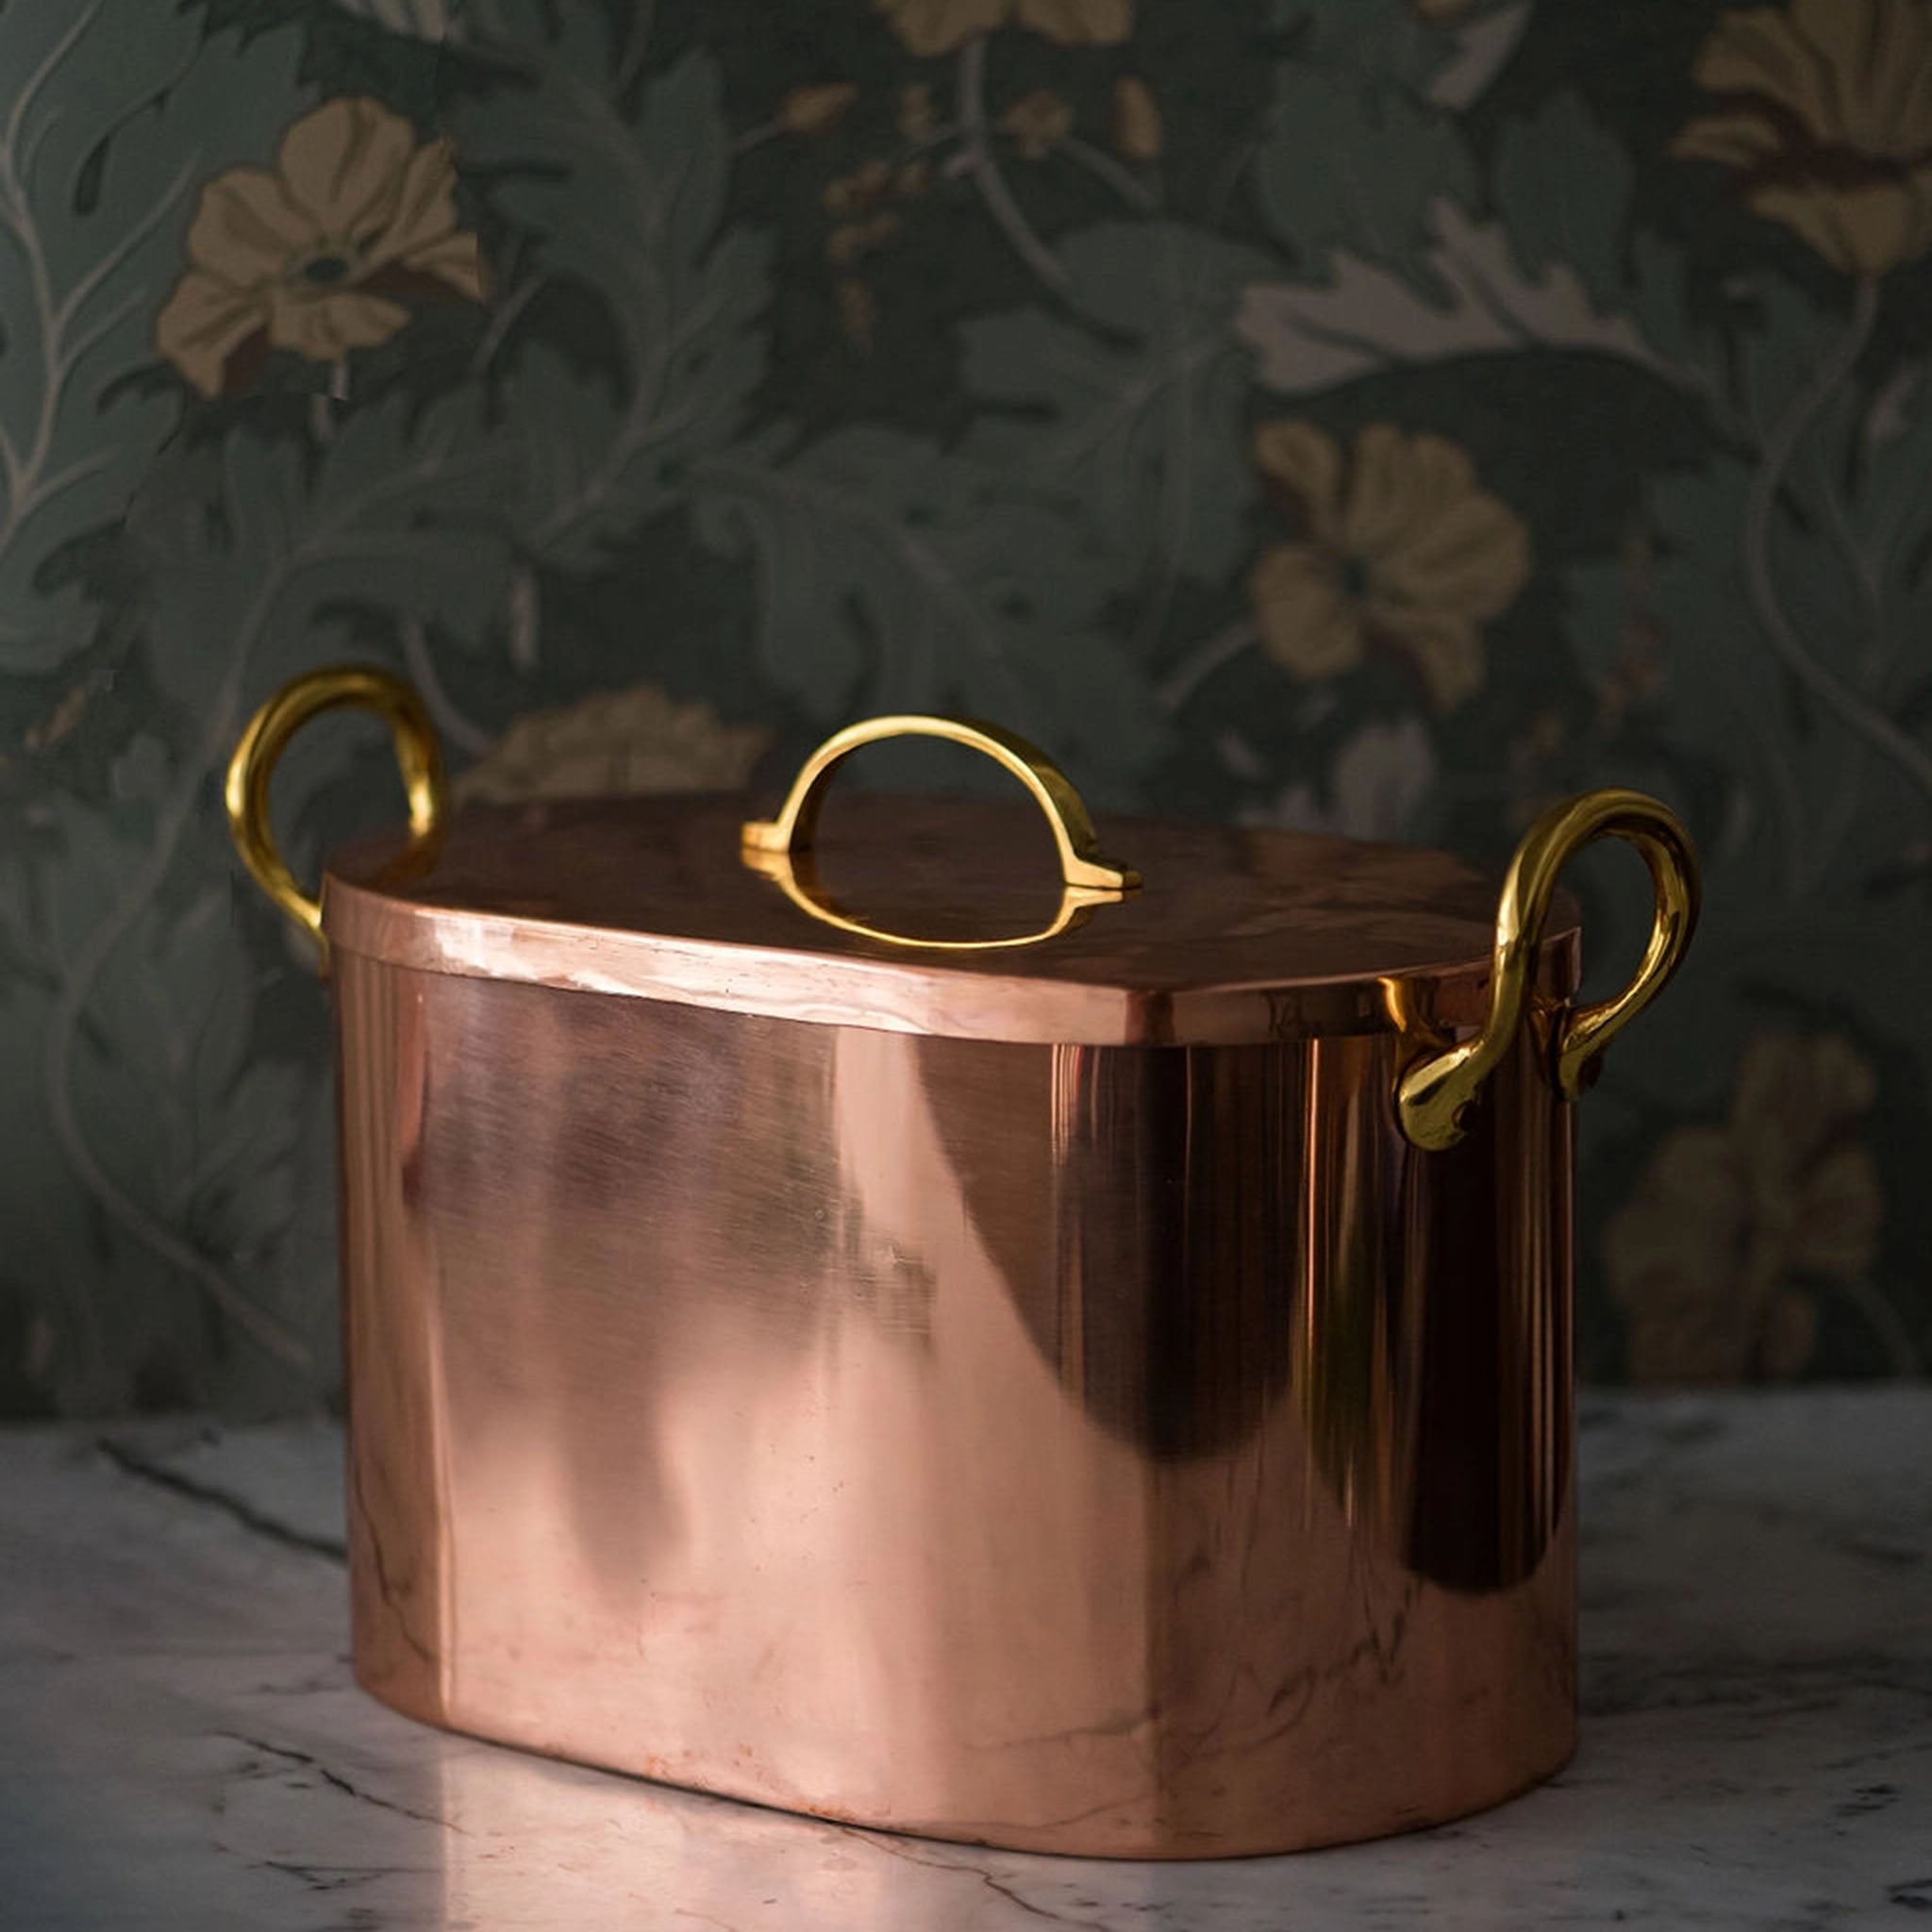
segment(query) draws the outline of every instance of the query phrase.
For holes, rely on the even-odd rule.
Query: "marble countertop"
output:
[[[523,1756],[426,1729],[389,1713],[355,1690],[347,1668],[338,1437],[324,1426],[223,1432],[187,1424],[7,1433],[0,1494],[0,1926],[40,1932],[387,1932],[389,1928],[543,1928],[543,1932],[1039,1932],[1043,1925],[1223,1932],[1334,1927],[1932,1927],[1932,1388],[1660,1398],[1591,1397],[1582,1409],[1584,1732],[1578,1757],[1556,1782],[1485,1816],[1408,1838],[1289,1857],[1187,1865],[1114,1864],[986,1852],[825,1824]]]

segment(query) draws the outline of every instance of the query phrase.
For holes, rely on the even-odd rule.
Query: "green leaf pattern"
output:
[[[408,669],[459,759],[488,751],[516,717],[643,683],[778,734],[783,755],[867,710],[942,708],[993,715],[1056,747],[1099,804],[1444,841],[1496,859],[1541,801],[1599,781],[1645,784],[1688,814],[1709,860],[1707,924],[1682,984],[1631,1037],[1583,1117],[1582,1359],[1597,1374],[1723,1359],[1757,1374],[1921,1371],[1932,1357],[1926,970],[1932,895],[1932,265],[1902,227],[1813,249],[1817,204],[1782,211],[1710,136],[1676,156],[1724,7],[1640,0],[1637,21],[1511,0],[1240,0],[1194,10],[1137,0],[1131,39],[974,27],[933,0],[917,47],[858,0],[724,10],[489,0],[0,3],[0,1333],[26,1338],[0,1387],[70,1412],[208,1400],[260,1411],[334,1386],[325,1004],[274,916],[237,883],[219,808],[218,775],[247,711],[291,674],[346,654]],[[371,290],[332,362],[274,333],[199,394],[156,333],[208,184],[276,166],[283,132],[327,101],[366,96],[455,155],[462,228],[481,243],[486,301],[404,277]],[[1727,1284],[1707,1229],[1679,1238],[1656,1217],[1703,1213],[1673,1162],[1733,1137],[1783,1068],[1857,1092],[1832,1130],[1870,1152],[1753,1149],[1862,1216],[1737,1297],[1773,1328],[1712,1332]],[[1368,613],[1327,656],[1258,602],[1262,581],[1357,599],[1474,510],[1527,543],[1529,582],[1494,562],[1461,608],[1482,628],[1481,688],[1423,690]],[[380,737],[349,724],[297,745],[277,795],[296,862],[394,809]],[[1639,944],[1642,913],[1624,875],[1578,870],[1606,973]],[[1932,131],[1867,126],[1848,67],[1839,109],[1888,180],[1932,150]],[[1394,538],[1349,525],[1346,464],[1384,461]],[[1345,469],[1320,518],[1286,486],[1324,449]],[[256,238],[262,314],[299,290]],[[1777,179],[1808,179],[1798,113]],[[1844,0],[1877,33],[1897,10]]]
[[[173,399],[134,383],[147,361],[153,312],[176,272],[197,179],[268,137],[291,96],[300,40],[282,30],[243,47],[228,33],[204,41],[192,19],[133,0],[94,0],[71,8],[14,3],[0,10],[0,673],[34,675],[56,671],[89,643],[94,612],[62,555],[72,543],[121,515],[177,418]]]

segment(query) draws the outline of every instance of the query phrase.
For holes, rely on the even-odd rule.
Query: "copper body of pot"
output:
[[[522,1746],[801,1811],[949,1838],[1093,1856],[1198,1857],[1287,1850],[1432,1824],[1503,1799],[1559,1767],[1574,1743],[1575,1592],[1570,1328],[1571,1105],[1596,1053],[1675,964],[1695,912],[1690,853],[1667,812],[1632,793],[1592,794],[1539,825],[1501,890],[1443,856],[1295,835],[1123,822],[1108,829],[1141,878],[1106,862],[1066,781],[1020,740],[940,720],[883,720],[828,746],[772,825],[721,797],[557,803],[441,815],[440,766],[408,695],[372,673],[324,673],[271,702],[238,753],[229,796],[249,863],[298,917],[312,913],[275,858],[263,818],[268,765],[303,717],[334,702],[378,704],[404,744],[415,830],[337,856],[323,904],[339,1027],[355,1668],[369,1690],[416,1717]],[[907,729],[963,740],[1001,758],[1046,805],[1065,884],[1056,908],[1024,882],[1041,820],[1024,805],[927,798],[846,815],[808,858],[823,779],[849,743]],[[1577,1012],[1578,928],[1554,874],[1574,842],[1605,830],[1639,843],[1657,883],[1657,936],[1629,995]]]

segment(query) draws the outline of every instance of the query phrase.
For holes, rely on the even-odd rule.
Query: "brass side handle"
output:
[[[825,740],[803,764],[776,818],[744,823],[741,831],[742,862],[773,879],[801,909],[835,928],[900,946],[952,951],[991,950],[1042,941],[1082,922],[1098,904],[1121,899],[1141,887],[1139,873],[1105,858],[1088,808],[1071,782],[1044,751],[1020,736],[990,723],[927,714],[890,714],[853,724]],[[863,746],[901,737],[933,738],[986,754],[1020,781],[1041,808],[1054,840],[1062,874],[1062,898],[1055,918],[1041,931],[1002,940],[948,941],[919,938],[870,926],[840,910],[820,891],[809,860],[825,785],[838,763]]]
[[[1505,878],[1498,908],[1490,1011],[1483,1026],[1472,1040],[1418,1060],[1398,1082],[1397,1109],[1403,1131],[1414,1145],[1435,1151],[1462,1140],[1469,1108],[1515,1041],[1527,1005],[1541,934],[1560,870],[1582,845],[1601,837],[1619,837],[1638,848],[1651,874],[1655,902],[1653,927],[1642,958],[1631,983],[1611,999],[1564,1012],[1553,1027],[1547,1064],[1561,1097],[1574,1101],[1590,1083],[1606,1046],[1657,995],[1684,957],[1697,920],[1700,888],[1696,857],[1685,827],[1661,802],[1635,791],[1607,788],[1558,805],[1540,816],[1519,845]]]
[[[324,667],[290,681],[261,706],[245,728],[227,767],[225,794],[231,833],[242,861],[270,900],[315,940],[326,969],[321,902],[306,893],[294,879],[276,845],[270,815],[270,786],[275,764],[296,732],[317,715],[339,708],[370,710],[383,719],[391,731],[407,795],[412,849],[430,847],[441,836],[448,808],[447,783],[441,746],[427,710],[414,688],[391,673],[375,666],[338,665]]]

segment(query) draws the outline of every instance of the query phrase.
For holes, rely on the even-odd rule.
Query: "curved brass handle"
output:
[[[773,878],[794,903],[820,921],[859,936],[905,946],[939,950],[977,951],[1041,942],[1082,922],[1096,905],[1124,897],[1140,889],[1139,874],[1104,858],[1088,809],[1070,781],[1044,752],[1022,737],[988,723],[924,714],[891,714],[854,724],[829,737],[804,763],[775,820],[746,822],[741,834],[743,862]],[[907,736],[933,738],[974,749],[991,758],[1024,785],[1044,812],[1059,858],[1063,882],[1062,902],[1054,921],[1038,932],[1005,940],[949,941],[923,939],[872,927],[839,911],[816,888],[808,858],[825,783],[834,768],[850,754],[867,744]]]
[[[440,836],[447,811],[447,786],[441,748],[427,710],[412,687],[388,671],[373,666],[339,665],[321,668],[287,683],[254,714],[238,743],[227,769],[225,796],[233,840],[245,865],[270,899],[324,948],[321,904],[301,891],[279,853],[270,819],[270,785],[275,766],[293,735],[313,717],[332,709],[349,708],[371,710],[384,719],[391,730],[407,794],[412,845],[425,848]]]
[[[1534,974],[1541,932],[1561,869],[1578,848],[1602,836],[1619,837],[1635,845],[1646,861],[1655,891],[1655,919],[1644,955],[1630,984],[1612,999],[1565,1013],[1556,1025],[1550,1046],[1550,1072],[1561,1097],[1574,1101],[1592,1080],[1600,1056],[1612,1039],[1654,999],[1680,962],[1695,926],[1699,899],[1698,864],[1687,831],[1665,805],[1639,791],[1612,789],[1594,791],[1550,808],[1530,827],[1512,858],[1500,894],[1489,1018],[1474,1039],[1420,1060],[1404,1074],[1397,1087],[1397,1109],[1405,1135],[1419,1147],[1439,1151],[1462,1140],[1467,1110],[1517,1036]]]

